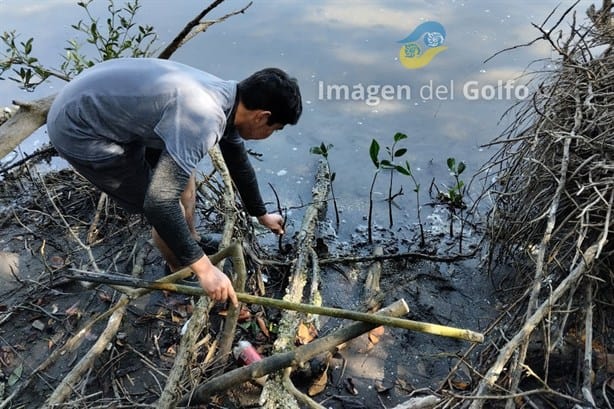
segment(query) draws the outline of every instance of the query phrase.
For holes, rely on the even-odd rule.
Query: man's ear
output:
[[[268,121],[271,115],[271,111],[270,111],[261,110],[257,111],[257,119],[259,123],[268,123]]]

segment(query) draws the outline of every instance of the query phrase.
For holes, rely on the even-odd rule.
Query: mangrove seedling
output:
[[[409,177],[412,181],[414,186],[413,191],[415,192],[416,198],[417,216],[419,224],[421,241],[421,247],[425,247],[425,237],[423,225],[421,218],[420,193],[420,185],[415,178],[413,173],[409,162],[405,160],[405,166],[396,165],[395,168],[398,172]]]
[[[392,203],[395,198],[403,194],[403,188],[401,187],[398,193],[393,194],[392,189],[393,175],[395,171],[403,173],[406,169],[393,163],[395,159],[405,155],[408,149],[402,148],[396,149],[397,144],[408,136],[398,131],[394,136],[392,146],[386,146],[386,150],[388,154],[389,159],[385,159],[379,160],[380,145],[377,140],[373,139],[369,148],[369,154],[375,168],[375,172],[371,181],[371,187],[369,190],[369,210],[368,223],[369,243],[373,242],[372,230],[373,226],[373,190],[375,186],[375,182],[381,169],[390,170],[390,178],[388,186],[388,218],[391,228],[393,224],[392,211]]]
[[[373,176],[370,188],[369,195],[368,225],[368,240],[371,245],[372,241],[372,223],[373,201],[373,192],[376,180],[380,170],[381,170],[381,164],[378,157],[379,156],[380,146],[378,142],[373,138],[369,150],[370,157],[376,169]]]
[[[451,175],[455,178],[455,183],[452,187],[448,189],[448,197],[453,206],[459,209],[466,207],[463,200],[464,186],[464,182],[460,180],[460,176],[466,168],[465,164],[462,161],[456,164],[456,159],[452,157],[447,159],[447,165]]]
[[[333,148],[333,144],[329,144],[325,145],[323,141],[320,146],[310,147],[310,153],[322,156],[325,160],[327,164],[329,172],[330,177],[329,175],[331,194],[332,198],[334,207],[336,222],[336,227],[339,228],[339,213],[336,199],[333,187],[333,183],[336,177],[336,173],[332,171],[328,157],[329,151]]]
[[[466,168],[466,167],[463,161],[457,163],[455,158],[451,157],[447,159],[447,164],[449,172],[454,178],[454,184],[450,187],[448,187],[447,192],[439,192],[438,197],[441,202],[445,203],[450,214],[450,225],[449,229],[450,237],[453,237],[453,221],[456,214],[456,210],[460,210],[461,228],[461,234],[462,236],[462,212],[466,205],[464,201],[464,182],[459,178]],[[462,248],[462,237],[461,237],[460,245]]]
[[[394,164],[394,160],[401,157],[407,152],[407,148],[402,148],[396,149],[397,143],[407,138],[408,135],[398,132],[393,136],[393,143],[391,147],[386,147],[386,151],[388,152],[389,160],[389,166],[387,165],[390,169],[390,174],[388,190],[388,197],[389,223],[390,229],[393,225],[392,204],[395,197],[402,195],[402,186],[399,191],[399,192],[393,195],[392,191],[394,170],[405,169]]]

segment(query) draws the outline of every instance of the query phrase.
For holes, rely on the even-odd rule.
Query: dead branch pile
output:
[[[509,302],[496,334],[492,334],[493,347],[483,353],[482,373],[470,399],[457,404],[474,409],[484,407],[545,407],[610,407],[607,361],[613,327],[612,314],[614,247],[609,236],[612,225],[612,205],[614,197],[614,32],[611,1],[604,1],[601,9],[589,8],[587,22],[580,25],[570,7],[550,29],[536,26],[560,57],[553,71],[536,74],[534,94],[514,109],[512,123],[494,143],[501,147],[486,167],[487,179],[496,181],[494,196],[495,204],[490,223],[493,264],[502,265],[504,260],[514,260],[513,279],[506,283]],[[571,32],[565,36],[560,34],[562,21],[571,19]]]
[[[111,287],[83,287],[71,278],[70,268],[123,272],[129,271],[136,275],[157,278],[164,274],[160,258],[147,242],[149,228],[140,217],[127,215],[110,202],[99,200],[100,194],[78,174],[69,169],[40,174],[31,160],[5,174],[0,189],[0,227],[4,228],[2,241],[4,254],[13,255],[17,262],[1,277],[3,285],[12,284],[11,288],[3,288],[2,325],[10,330],[11,338],[0,336],[1,371],[11,375],[11,380],[0,379],[0,408],[20,402],[28,407],[106,407],[112,404],[128,407],[174,407],[174,400],[200,382],[203,376],[211,377],[212,367],[224,368],[228,365],[213,359],[215,354],[226,357],[230,354],[222,350],[227,330],[221,332],[218,340],[209,331],[213,325],[208,318],[209,309],[193,305],[191,299],[160,294],[133,304],[148,291],[139,290],[115,292]],[[204,200],[199,203],[199,211],[210,231],[220,222],[218,206],[223,202],[215,192],[229,192],[220,181],[210,176],[205,181],[212,189],[203,189]],[[180,337],[180,330],[190,316],[192,325]],[[201,325],[193,338],[188,339],[192,326]],[[224,328],[228,327],[231,311],[227,311]],[[234,326],[229,333],[231,343],[235,335]],[[33,396],[25,392],[32,389],[40,391]],[[250,231],[243,223],[237,230]],[[234,270],[239,270],[238,262],[233,259]],[[226,220],[225,227],[236,225]],[[189,354],[181,354],[187,347]]]

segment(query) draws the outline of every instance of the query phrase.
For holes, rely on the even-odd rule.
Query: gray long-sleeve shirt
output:
[[[182,264],[190,264],[203,255],[202,250],[191,237],[179,206],[178,199],[194,169],[210,148],[218,142],[231,174],[249,213],[256,216],[266,213],[253,170],[241,137],[226,122],[236,101],[237,81],[227,81],[189,66],[167,60],[126,58],[103,62],[87,70],[65,86],[52,105],[48,116],[54,130],[52,143],[64,154],[83,162],[103,161],[121,153],[122,147],[134,144],[163,150],[146,193],[143,208],[145,215]]]

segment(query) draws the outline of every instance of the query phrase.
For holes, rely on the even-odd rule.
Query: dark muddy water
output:
[[[271,182],[280,193],[283,204],[290,207],[308,201],[316,157],[309,154],[309,148],[322,142],[333,144],[330,159],[337,176],[335,185],[342,216],[341,234],[352,234],[358,225],[363,225],[367,209],[369,187],[374,169],[368,151],[371,140],[377,139],[383,147],[390,145],[395,132],[404,132],[410,137],[401,144],[409,152],[401,159],[409,161],[422,188],[422,203],[429,201],[426,188],[434,178],[439,188],[452,182],[446,166],[446,158],[454,157],[467,163],[466,180],[492,154],[479,147],[504,129],[499,120],[502,113],[525,94],[524,79],[519,77],[533,60],[546,59],[533,64],[535,68],[547,67],[552,54],[544,42],[505,53],[486,63],[486,59],[504,48],[528,42],[539,34],[530,23],[541,23],[558,3],[560,13],[571,5],[572,1],[428,1],[319,1],[310,2],[290,1],[256,1],[245,13],[213,27],[190,42],[174,55],[174,59],[212,72],[222,77],[239,79],[264,66],[279,66],[298,78],[303,92],[305,112],[300,122],[264,142],[252,144],[253,149],[264,154],[261,162],[256,162],[265,196],[271,201],[274,197],[266,184]],[[0,0],[0,30],[17,30],[23,40],[34,36],[34,53],[46,64],[59,67],[67,38],[82,38],[69,25],[87,17],[75,1],[51,0]],[[200,11],[195,2],[182,0],[178,2],[145,1],[138,15],[139,22],[154,25],[163,45]],[[420,25],[428,21],[439,22],[442,47],[447,47],[422,68],[409,70],[402,63],[402,43],[412,32],[420,34]],[[63,85],[59,80],[41,86],[33,93],[21,92],[13,81],[0,81],[0,106],[9,105],[12,99],[30,99],[55,92]],[[395,220],[400,224],[415,220],[415,200],[410,182],[397,177],[395,185],[404,187],[405,195],[396,200]],[[387,216],[383,200],[387,193],[385,179],[381,177],[374,194],[381,208],[376,210],[375,222],[387,225]],[[210,16],[216,17],[245,6],[247,2],[232,0],[224,4]],[[47,140],[42,129],[23,145],[26,152]],[[89,7],[99,15],[103,15],[107,1],[97,0]],[[583,1],[577,7],[580,17],[591,2]]]

